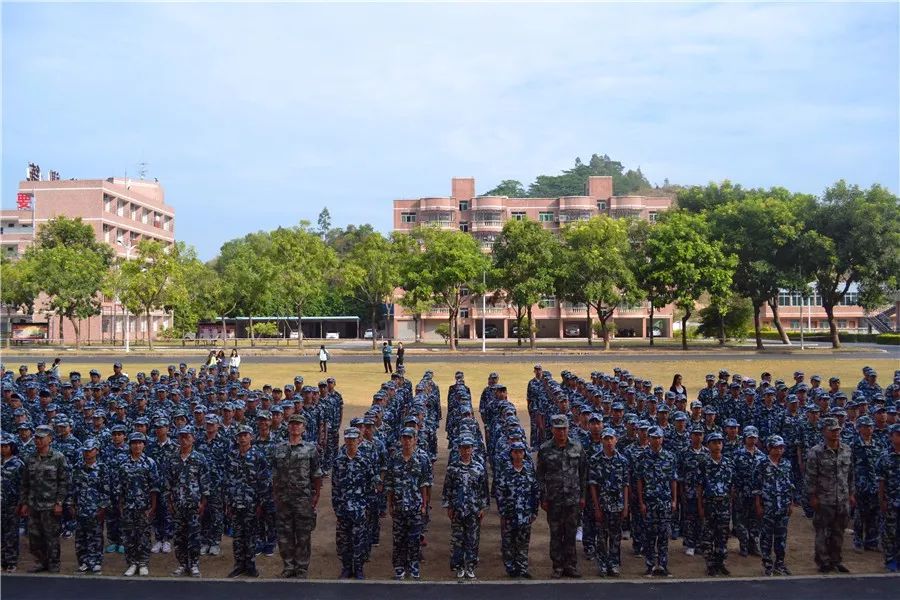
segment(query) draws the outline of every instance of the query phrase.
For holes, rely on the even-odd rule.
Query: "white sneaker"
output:
[[[578,527],[576,533],[576,541],[578,541],[578,542],[582,541],[583,535],[583,529],[582,527]]]
[[[210,546],[208,551],[209,555],[215,556],[219,556],[221,552],[220,546],[217,544]]]
[[[84,563],[83,563],[81,564],[80,564],[77,570],[77,572],[83,573],[88,571],[89,569],[88,565]]]
[[[155,554],[160,552],[162,547],[162,542],[158,540],[152,545],[151,552]]]
[[[464,579],[466,572],[464,568],[461,568],[457,570],[456,575],[457,579],[460,580]]]
[[[197,565],[195,565],[191,567],[190,572],[191,576],[194,577],[200,577],[201,575],[199,568]]]
[[[139,567],[138,574],[141,576],[148,576],[149,574],[149,570],[147,566],[143,565]]]
[[[210,547],[207,545],[201,545],[200,552],[201,555],[207,555],[209,552]]]
[[[695,549],[691,547],[687,547],[686,549],[685,547],[684,553],[688,556],[694,556],[695,554]]]
[[[162,553],[166,554],[171,553],[172,549],[171,543],[169,541],[165,541],[162,543],[162,547],[161,549]]]
[[[465,570],[465,575],[466,579],[473,580],[475,579],[475,571],[473,567],[470,567]]]
[[[129,577],[134,576],[138,569],[138,565],[132,564],[127,568],[123,575],[127,577]]]
[[[175,576],[183,576],[186,570],[185,567],[180,565],[176,569],[172,571],[172,575]]]
[[[94,565],[91,570],[93,574],[101,574],[102,572],[102,566],[98,564],[99,565]]]

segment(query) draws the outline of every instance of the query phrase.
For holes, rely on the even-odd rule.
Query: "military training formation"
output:
[[[708,576],[729,575],[729,537],[737,537],[740,557],[756,557],[762,576],[791,576],[786,550],[791,519],[811,518],[816,540],[810,552],[820,573],[848,573],[843,559],[845,530],[855,551],[881,553],[887,572],[896,572],[900,534],[900,370],[883,389],[874,370],[864,366],[861,380],[846,392],[839,378],[796,372],[786,381],[763,372],[758,380],[723,369],[706,376],[706,387],[691,395],[676,373],[668,389],[621,368],[584,377],[564,369],[557,379],[539,364],[524,390],[528,413],[520,415],[498,373],[491,373],[482,391],[472,390],[461,371],[443,392],[429,370],[414,384],[400,365],[373,395],[370,408],[345,420],[344,401],[333,376],[309,385],[300,375],[284,386],[257,386],[226,361],[190,369],[185,363],[129,378],[118,361],[107,378],[98,370],[61,376],[58,362],[2,371],[2,567],[5,572],[60,573],[62,538],[74,538],[76,574],[101,574],[106,554],[124,554],[127,577],[149,575],[153,555],[174,553],[178,565],[172,576],[200,577],[203,557],[223,555],[225,535],[232,539],[233,568],[228,577],[258,577],[257,556],[280,554],[283,578],[308,578],[318,509],[330,500],[336,519],[334,538],[340,564],[333,569],[339,578],[363,580],[373,549],[390,539],[393,576],[397,581],[422,579],[422,546],[449,544],[450,568],[458,581],[477,580],[482,522],[487,518],[499,518],[503,567],[510,579],[619,577],[624,553],[642,563],[646,577],[670,577],[669,546],[680,539],[680,551],[704,561]],[[534,573],[529,566],[532,524],[542,512],[549,523],[552,572]],[[444,509],[452,525],[449,541],[427,536],[432,514]],[[444,443],[447,467],[443,481],[436,484],[434,466]],[[330,480],[331,499],[321,498],[325,478]],[[21,565],[26,550],[34,557],[34,565]]]

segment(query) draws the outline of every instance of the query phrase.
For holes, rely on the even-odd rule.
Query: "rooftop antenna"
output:
[[[138,165],[138,173],[141,180],[145,179],[147,172],[148,163],[142,160]]]

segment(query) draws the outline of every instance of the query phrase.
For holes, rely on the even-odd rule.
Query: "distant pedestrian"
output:
[[[383,362],[385,373],[392,373],[393,371],[391,355],[393,350],[391,345],[387,342],[383,342],[382,351]]]
[[[241,357],[239,354],[237,349],[232,349],[231,354],[229,360],[229,365],[232,370],[239,370],[241,362]]]
[[[397,369],[404,365],[404,360],[405,350],[403,346],[402,342],[398,342],[398,345],[396,353],[396,359],[395,364]]]
[[[329,353],[326,349],[324,345],[320,345],[320,348],[318,353],[320,372],[324,372],[327,373],[327,362],[329,358]]]

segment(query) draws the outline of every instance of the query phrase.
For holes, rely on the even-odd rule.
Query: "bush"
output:
[[[746,339],[753,327],[753,307],[749,299],[738,297],[734,297],[728,302],[724,316],[725,337],[733,339]],[[718,338],[721,332],[720,325],[722,317],[718,306],[710,305],[699,312],[700,319],[699,334],[709,338]]]
[[[437,335],[441,336],[445,343],[448,343],[451,336],[449,323],[443,322],[436,326],[435,331]]]
[[[254,334],[255,338],[271,338],[280,336],[277,324],[273,322],[262,322],[254,324]]]
[[[164,340],[171,340],[180,339],[180,338],[174,328],[161,328],[157,333],[157,338]]]
[[[602,339],[602,325],[600,321],[592,321],[592,329],[594,337],[598,339]],[[609,333],[611,339],[616,336],[617,332],[617,328],[616,324],[614,320],[607,321],[607,329]]]
[[[876,335],[876,343],[883,344],[896,345],[900,345],[900,333],[885,333]]]

